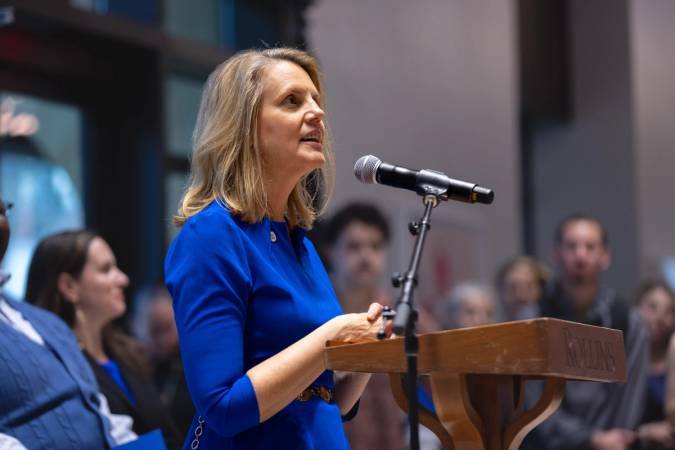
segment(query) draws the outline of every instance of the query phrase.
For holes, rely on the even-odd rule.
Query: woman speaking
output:
[[[366,314],[343,314],[318,255],[306,235],[333,184],[332,154],[324,120],[324,94],[317,60],[303,51],[286,48],[243,51],[217,67],[206,83],[194,133],[190,180],[175,219],[181,230],[169,249],[165,263],[165,280],[172,295],[187,383],[197,412],[184,446],[195,449],[348,449],[340,418],[353,408],[370,376],[353,373],[336,376],[325,368],[324,347],[326,340],[363,341],[373,339],[381,323],[382,305],[373,303]]]

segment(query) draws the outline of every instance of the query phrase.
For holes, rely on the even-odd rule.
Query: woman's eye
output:
[[[297,98],[293,93],[285,98],[284,103],[290,105],[298,105],[299,103],[298,99]]]

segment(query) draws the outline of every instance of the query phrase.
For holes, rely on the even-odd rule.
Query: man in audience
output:
[[[641,419],[645,397],[645,387],[648,370],[648,340],[646,331],[636,312],[618,298],[612,290],[602,285],[600,276],[610,265],[610,253],[607,232],[599,221],[589,216],[575,215],[564,219],[557,228],[555,236],[554,257],[559,272],[557,279],[541,304],[542,315],[622,330],[624,334],[627,380],[626,384],[610,384],[567,381],[563,402],[557,412],[535,429],[532,438],[527,441],[528,448],[547,448],[552,450],[588,448],[598,450],[624,450],[629,448],[636,439],[634,431]],[[536,386],[528,389],[528,397],[536,398]]]
[[[0,448],[4,450],[46,449],[104,449],[135,439],[136,435],[131,432],[131,419],[125,416],[110,415],[105,397],[101,395],[95,378],[82,354],[71,330],[56,316],[42,309],[27,304],[4,300],[0,295],[0,374],[2,397],[0,404]],[[6,207],[0,198],[0,262],[3,258],[9,239],[10,231]],[[7,275],[0,275],[1,284],[9,279]]]
[[[383,273],[385,269],[389,236],[389,228],[386,220],[377,208],[369,204],[353,203],[337,212],[324,228],[324,241],[334,287],[345,312],[359,312],[365,310],[373,300],[392,307],[390,297],[382,287]],[[404,448],[403,415],[392,396],[388,378],[385,374],[374,374],[360,400],[358,415],[351,421],[345,423],[345,428],[352,450],[371,450],[377,448],[396,450]]]
[[[360,311],[374,301],[389,303],[389,296],[386,290],[382,289],[382,279],[385,268],[389,238],[389,227],[385,218],[375,206],[361,203],[352,203],[337,212],[328,223],[325,230],[325,238],[331,270],[330,272],[334,287],[345,311],[350,312]]]

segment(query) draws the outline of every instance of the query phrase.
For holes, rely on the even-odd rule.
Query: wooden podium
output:
[[[435,409],[435,413],[420,407],[420,422],[440,437],[444,449],[471,450],[516,450],[526,435],[556,410],[562,400],[566,379],[606,382],[625,382],[626,378],[623,338],[621,331],[548,318],[536,319],[431,333],[419,336],[418,374],[428,377]],[[404,384],[404,376],[406,369],[403,337],[381,341],[362,343],[328,342],[325,354],[328,368],[335,370],[390,374],[392,392],[399,406],[406,412],[407,406]],[[524,381],[533,379],[544,380],[543,394],[531,409],[524,410]]]

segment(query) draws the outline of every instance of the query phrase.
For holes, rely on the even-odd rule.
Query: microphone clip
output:
[[[392,310],[389,306],[384,306],[382,314],[382,325],[379,330],[377,334],[377,339],[382,340],[386,338],[386,334],[385,327],[387,322],[394,319],[396,312]]]

